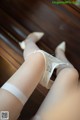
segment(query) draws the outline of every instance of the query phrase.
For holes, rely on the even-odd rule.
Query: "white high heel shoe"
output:
[[[25,40],[21,42],[19,42],[20,47],[23,49],[25,49],[25,41],[28,40],[30,41],[31,40],[35,42],[35,43],[39,41],[44,35],[44,33],[42,32],[34,32],[32,33],[31,33],[27,36],[26,40]]]
[[[66,42],[64,40],[63,42],[59,44],[56,48],[56,49],[60,49],[64,51],[65,53],[66,47]]]
[[[37,50],[33,52],[32,52],[28,55],[26,56],[28,57],[32,54],[34,54],[38,52],[42,53],[43,57],[44,55],[45,63],[45,71],[43,76],[40,82],[40,84],[48,89],[50,89],[53,83],[54,82],[50,79],[54,71],[54,69],[55,69],[62,65],[69,66],[71,65],[68,63],[66,63],[53,56],[46,52],[42,50]],[[65,42],[63,42],[59,45],[58,46],[57,48],[62,49],[64,52],[66,48],[65,46]],[[19,43],[22,49],[23,48],[24,50],[25,46],[25,42],[24,41],[21,43]],[[43,34],[38,34],[40,33],[36,34],[38,36],[39,35],[39,37],[37,37],[37,40],[36,41],[40,39],[43,35]],[[32,33],[29,35],[30,37],[31,40],[34,35],[35,33],[35,31],[32,35]]]

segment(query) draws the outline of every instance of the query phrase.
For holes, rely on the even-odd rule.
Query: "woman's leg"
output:
[[[53,111],[54,109],[61,100],[63,100],[63,98],[67,96],[70,92],[76,88],[77,88],[78,79],[78,75],[77,71],[73,68],[65,68],[61,71],[60,71],[56,79],[49,92],[42,104],[35,116],[33,120],[41,120],[39,119],[44,120],[53,120],[54,116]]]
[[[44,120],[53,120],[54,118],[53,109],[54,111],[55,105],[56,107],[58,103],[72,91],[77,88],[78,82],[78,78],[79,76],[77,71],[71,64],[69,68],[69,66],[62,66],[58,68],[58,73],[53,85],[52,86],[48,94],[42,104],[38,111],[33,119],[34,120],[41,120],[39,119]],[[63,60],[63,61],[68,63],[69,62],[66,58],[64,52],[58,49],[57,54],[56,56],[60,59]],[[56,114],[57,116],[57,113]]]
[[[34,32],[30,34],[29,34],[27,38],[24,40],[25,46],[25,48],[23,54],[24,60],[28,59],[27,58],[27,54],[28,55],[36,50],[39,50],[39,48],[36,44],[36,42],[37,42],[43,37],[44,33],[42,32]],[[19,45],[22,47],[23,47],[21,44]]]
[[[55,56],[62,61],[66,63],[69,63],[70,67],[74,68],[72,67],[74,67],[69,61],[66,57],[65,52],[66,47],[66,43],[64,42],[63,42],[59,45],[58,46],[55,51]],[[59,67],[58,66],[57,73],[60,71],[62,71],[60,70],[66,67],[67,66],[63,65]]]
[[[24,50],[23,54],[24,60],[26,60],[29,54],[35,51],[35,50],[39,50],[39,48],[36,44],[36,43],[31,40],[26,40],[25,45],[26,43],[26,48]]]
[[[34,53],[36,54],[31,54],[25,61],[17,71],[7,82],[13,85],[17,88],[18,88],[28,99],[40,81],[44,73],[45,63],[43,55],[40,53]],[[7,91],[3,89],[0,89],[0,111],[9,111],[10,115],[10,120],[16,120],[18,117],[23,107],[23,105],[14,95]],[[28,51],[27,54],[30,53],[28,50],[32,49],[33,52],[32,46],[35,46],[34,49],[34,51],[36,46],[37,47],[32,41],[31,43],[27,44],[26,48],[24,48]],[[31,45],[31,49],[30,47]],[[26,53],[25,54],[26,56]]]

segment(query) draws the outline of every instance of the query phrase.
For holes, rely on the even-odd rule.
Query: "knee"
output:
[[[66,79],[68,79],[72,81],[77,82],[79,78],[79,74],[77,70],[74,68],[65,68],[59,73],[59,77],[60,76],[64,75],[64,77],[67,76]]]
[[[71,89],[75,87],[78,85],[79,74],[78,74],[78,71],[75,68],[65,68],[60,72],[60,74],[59,74],[60,76],[59,77],[62,77],[62,80],[64,84],[64,87],[66,85],[68,88],[69,89],[70,86],[70,89]],[[63,77],[62,76],[63,76]]]
[[[43,53],[36,53],[36,60],[40,65],[44,67],[45,65],[45,59],[43,55],[41,54]]]
[[[33,62],[34,60],[36,64],[36,68],[37,67],[42,70],[46,69],[45,68],[45,60],[43,55],[41,54],[43,53],[35,53],[37,54],[33,54]]]
[[[79,78],[79,74],[77,70],[74,68],[65,68],[66,73],[72,77],[74,77],[72,78],[77,80]]]
[[[77,70],[74,68],[69,68],[69,73],[78,79],[79,78],[79,74]]]

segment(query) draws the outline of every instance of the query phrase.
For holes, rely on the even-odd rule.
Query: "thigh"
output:
[[[60,116],[62,113],[63,113],[65,107],[66,110],[67,106],[65,106],[65,101],[68,97],[70,95],[71,97],[70,93],[72,94],[74,89],[76,89],[78,84],[78,75],[77,71],[73,68],[66,68],[62,70],[58,75],[55,81],[54,82],[54,83],[51,88],[42,104],[39,109],[33,120],[37,120],[37,117],[39,117],[43,120],[52,120],[52,119],[56,120],[60,120],[61,119],[57,119],[57,114],[58,113],[59,115],[60,112],[61,111],[63,112],[61,113]],[[54,118],[54,111],[56,116],[56,119],[54,119]],[[62,104],[63,106],[63,110],[60,109],[62,109],[61,106]],[[59,108],[58,106],[59,104],[60,106]],[[56,108],[57,111],[56,110],[55,112],[55,108]],[[58,117],[58,118],[61,117],[61,116]],[[72,98],[70,99],[72,100]],[[70,103],[72,101],[69,102]],[[63,103],[64,101],[64,105]],[[57,113],[58,110],[59,112],[59,114],[58,111]],[[73,103],[74,105],[74,102]],[[69,106],[69,103],[68,105]],[[56,107],[57,106],[57,109]],[[66,115],[66,112],[65,113]]]
[[[57,76],[55,80],[54,84],[51,89],[53,89],[54,93],[60,96],[61,93],[62,95],[68,93],[66,92],[71,92],[69,91],[77,87],[78,83],[79,76],[77,70],[74,68],[64,68]]]

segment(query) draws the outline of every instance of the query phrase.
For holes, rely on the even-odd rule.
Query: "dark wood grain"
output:
[[[54,54],[54,51],[56,47],[60,42],[65,41],[66,41],[66,47],[67,47],[66,51],[66,55],[71,62],[77,69],[80,73],[80,9],[76,7],[73,5],[52,5],[51,0],[25,0],[0,0],[0,72],[0,85],[2,85],[10,76],[14,74],[14,73],[20,66],[23,62],[22,52],[23,52],[20,48],[18,42],[24,40],[30,32],[37,31],[41,31],[45,33],[44,37],[40,40],[37,44],[40,48],[50,53],[50,54]],[[21,114],[20,119],[24,120],[29,119],[35,114],[46,95],[48,91],[48,90],[39,85],[38,85],[31,97],[24,107]],[[53,80],[54,78],[54,74],[52,78]]]
[[[13,1],[7,0],[5,2],[2,0],[0,5],[4,10],[3,14],[1,18],[5,18],[5,12],[7,13],[8,13],[8,18],[11,17],[12,17],[15,22],[11,22],[12,20],[10,19],[6,20],[10,22],[11,24],[7,24],[7,30],[19,40],[24,40],[22,39],[26,37],[24,30],[21,29],[19,25],[23,26],[26,30],[30,32],[35,31],[41,31],[45,32],[45,35],[43,39],[38,43],[43,43],[48,47],[46,48],[52,49],[48,52],[53,53],[54,53],[54,50],[57,45],[58,44],[62,41],[66,41],[67,45],[67,47],[66,54],[69,59],[76,68],[80,71],[79,65],[80,57],[80,47],[79,49],[80,41],[80,20],[80,14],[78,9],[78,11],[74,9],[68,5],[60,5],[62,6],[53,5],[52,6],[51,1],[41,0],[40,2],[39,0],[37,1],[35,0],[33,3],[33,0],[28,0],[27,2],[24,0]],[[20,34],[16,32],[16,31],[11,28],[11,25],[12,24],[13,25],[20,30],[21,33]],[[5,27],[6,29],[5,22],[6,21],[4,19],[3,22],[3,27]],[[14,23],[18,22],[17,23],[17,24]],[[18,26],[16,25],[19,24]],[[10,27],[8,27],[9,25]],[[78,59],[75,59],[76,58]]]

